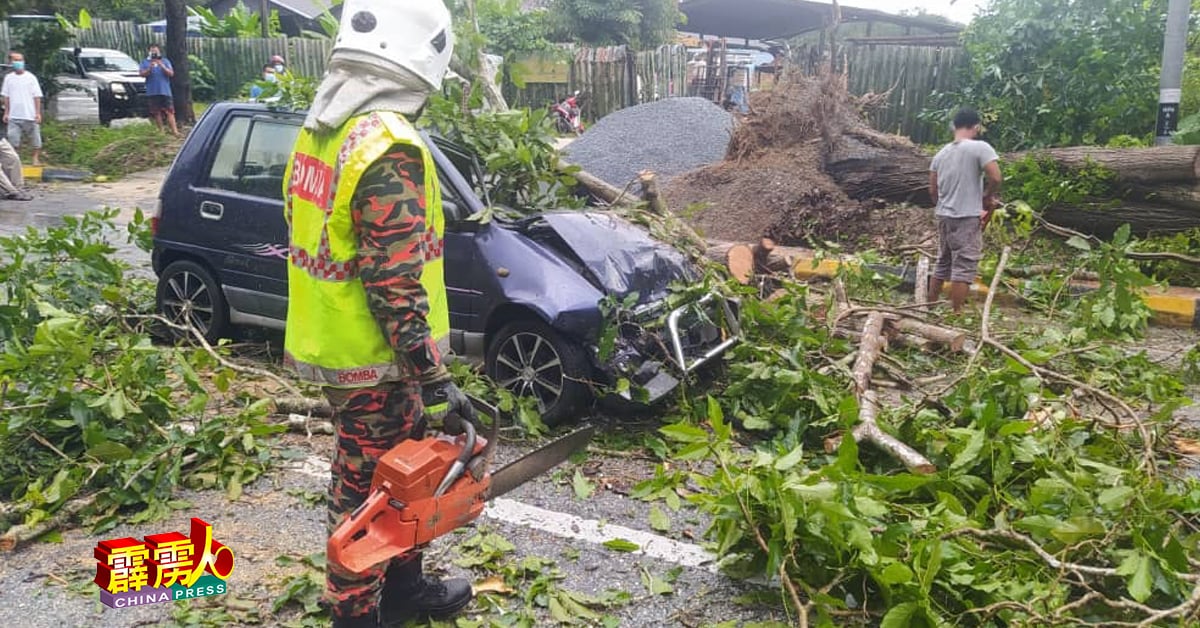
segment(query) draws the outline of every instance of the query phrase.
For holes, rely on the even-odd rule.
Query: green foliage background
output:
[[[988,137],[1001,151],[1059,145],[1103,144],[1118,135],[1140,136],[1153,131],[1167,0],[991,0],[981,15],[970,24],[962,39],[969,58],[961,91],[942,95],[943,110],[936,115],[947,118],[958,106],[974,106],[981,111],[989,128]]]

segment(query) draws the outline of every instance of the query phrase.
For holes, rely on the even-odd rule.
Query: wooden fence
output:
[[[686,81],[686,48],[678,45],[667,45],[650,51],[634,52],[623,46],[592,48],[586,47],[576,48],[557,59],[524,60],[539,69],[526,78],[525,85],[519,89],[507,85],[506,93],[515,105],[540,107],[561,99],[577,89],[583,94],[581,105],[585,119],[595,120],[619,109],[638,104],[683,95]]]
[[[934,93],[954,90],[958,85],[960,66],[966,59],[959,47],[944,47],[871,44],[847,46],[846,51],[850,91],[858,95],[872,93],[881,94],[892,90],[886,107],[876,109],[869,114],[870,121],[874,127],[880,130],[907,136],[919,143],[935,143],[948,138],[948,122],[927,121],[920,117],[923,112],[935,105],[932,98]]]
[[[217,38],[189,37],[187,41],[189,53],[199,58],[213,72],[217,99],[236,98],[248,83],[261,76],[262,67],[275,54],[284,55],[292,72],[317,78],[324,74],[326,62],[332,49],[332,42],[327,40],[300,38]],[[165,45],[165,35],[151,31],[151,27],[126,21],[93,20],[91,28],[79,32],[73,43],[83,47],[109,48],[122,51],[137,60],[144,58],[150,43]],[[13,39],[8,22],[0,22],[0,43],[6,50],[12,47]]]

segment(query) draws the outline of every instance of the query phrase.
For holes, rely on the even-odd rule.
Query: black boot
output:
[[[379,628],[381,624],[376,613],[352,617],[343,617],[333,616],[332,628]]]
[[[456,614],[470,603],[473,597],[473,592],[469,581],[460,578],[440,580],[425,576],[422,570],[422,557],[418,555],[412,559],[398,565],[392,564],[386,571],[380,606],[381,624],[386,627],[398,626],[406,621],[414,619],[446,619]]]

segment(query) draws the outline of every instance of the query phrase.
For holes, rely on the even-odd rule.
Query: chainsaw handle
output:
[[[461,477],[467,464],[472,457],[477,441],[476,429],[470,420],[465,420],[462,424],[465,434],[465,442],[457,458],[440,483],[434,493],[434,497],[441,497],[455,481]]]

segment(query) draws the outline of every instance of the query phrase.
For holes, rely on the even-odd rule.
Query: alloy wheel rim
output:
[[[198,276],[188,271],[182,271],[171,276],[166,282],[167,291],[163,299],[163,312],[173,322],[180,325],[191,325],[202,334],[207,334],[211,327],[214,313],[212,296],[205,282]]]
[[[555,404],[562,395],[565,379],[561,358],[550,341],[535,333],[521,332],[506,339],[499,349],[496,360],[497,382],[504,388],[520,396],[531,396],[536,399],[539,411],[543,413]]]

